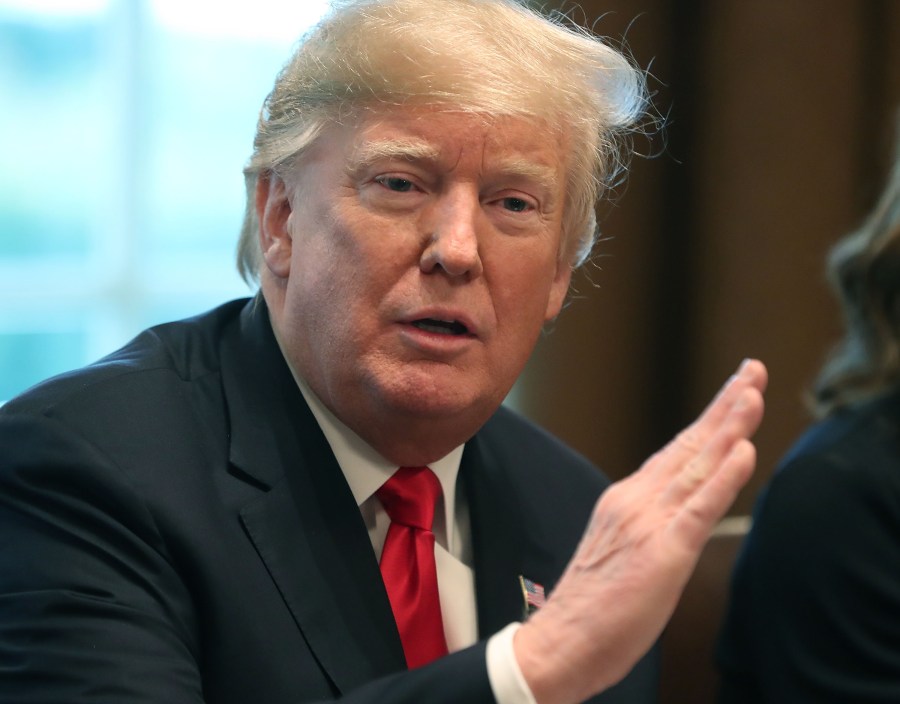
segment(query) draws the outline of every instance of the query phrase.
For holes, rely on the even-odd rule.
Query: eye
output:
[[[389,176],[379,176],[374,180],[388,189],[397,192],[408,192],[414,189],[414,184],[409,180],[401,177]]]
[[[502,199],[501,203],[505,209],[515,212],[523,212],[530,208],[530,204],[523,199],[514,197],[509,197]]]

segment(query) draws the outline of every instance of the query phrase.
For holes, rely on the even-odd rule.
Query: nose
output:
[[[483,215],[477,194],[459,192],[447,195],[435,204],[428,222],[428,239],[420,260],[420,269],[427,274],[440,269],[452,277],[476,278],[481,275],[483,269],[479,244],[480,219]]]

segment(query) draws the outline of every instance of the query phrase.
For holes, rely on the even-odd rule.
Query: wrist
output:
[[[592,693],[582,691],[581,681],[584,675],[579,676],[577,659],[572,651],[572,642],[565,637],[565,627],[557,628],[555,623],[551,628],[539,611],[518,629],[513,638],[513,650],[521,672],[536,701],[540,704],[571,704],[581,701]]]

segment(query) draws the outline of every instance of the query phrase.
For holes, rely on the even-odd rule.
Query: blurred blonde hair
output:
[[[306,150],[329,124],[358,120],[364,110],[425,105],[455,111],[541,120],[568,137],[571,150],[560,259],[577,268],[589,255],[596,237],[595,205],[600,196],[626,168],[628,139],[649,106],[643,72],[634,67],[629,58],[560,15],[543,16],[512,0],[347,0],[333,3],[332,11],[306,35],[279,76],[260,113],[251,159],[244,170],[247,202],[238,248],[238,270],[249,284],[257,280],[260,261],[254,194],[259,175],[296,164]]]

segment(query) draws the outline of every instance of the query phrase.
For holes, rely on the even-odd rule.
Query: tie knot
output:
[[[401,467],[394,474],[376,493],[392,522],[431,532],[436,503],[441,494],[440,482],[432,471],[427,467]]]

